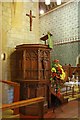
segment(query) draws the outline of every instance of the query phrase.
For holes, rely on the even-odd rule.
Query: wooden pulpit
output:
[[[20,83],[20,97],[21,101],[23,99],[28,99],[36,97],[40,97],[40,96],[44,97],[45,100],[44,105],[45,103],[44,111],[46,111],[48,107],[49,98],[48,85],[50,77],[50,51],[51,49],[47,46],[49,45],[35,44],[22,44],[24,45],[20,45],[16,46],[16,66],[17,70],[16,71],[16,77],[17,78],[13,79]],[[25,109],[24,112],[26,112]]]

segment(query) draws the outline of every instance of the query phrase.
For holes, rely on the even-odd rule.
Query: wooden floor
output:
[[[52,108],[48,110],[48,111],[44,116],[44,118],[79,118],[80,120],[80,99],[78,100],[71,101],[67,103],[62,106],[55,109],[55,112],[53,112]]]

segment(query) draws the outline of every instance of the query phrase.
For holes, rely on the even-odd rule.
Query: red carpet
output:
[[[53,111],[54,110],[50,109],[48,111],[44,116],[44,118],[80,118],[79,111],[80,113],[79,109],[80,110],[79,106],[80,108],[80,101],[76,100],[72,101],[71,101],[61,106],[61,109],[60,107],[56,108],[54,114]],[[63,112],[61,110],[62,108]]]

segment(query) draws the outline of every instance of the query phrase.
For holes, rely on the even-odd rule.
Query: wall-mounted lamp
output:
[[[6,56],[6,54],[5,53],[1,53],[1,57],[0,55],[1,59],[1,60],[5,60]]]
[[[40,10],[40,13],[41,15],[44,14],[44,10]]]
[[[50,0],[45,0],[45,4],[47,5],[50,5]]]
[[[60,5],[61,4],[61,0],[57,0],[57,5]]]

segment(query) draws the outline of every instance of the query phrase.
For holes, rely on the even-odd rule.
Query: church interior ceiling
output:
[[[57,4],[56,0],[51,0],[49,5],[47,5],[45,4],[45,0],[39,0],[39,10],[44,10],[44,13],[46,13],[62,5],[63,4],[64,4],[70,1],[71,0],[63,0],[61,1],[61,5],[57,5]]]

